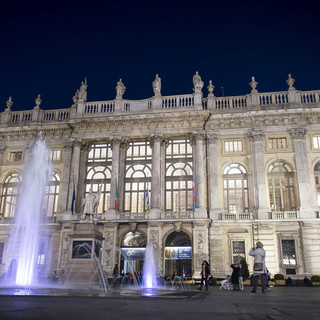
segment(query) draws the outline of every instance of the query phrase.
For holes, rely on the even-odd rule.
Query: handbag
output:
[[[254,263],[254,269],[253,267],[254,271],[263,271],[263,263]]]

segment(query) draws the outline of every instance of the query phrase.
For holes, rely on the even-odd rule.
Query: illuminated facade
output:
[[[25,155],[41,130],[50,149],[54,170],[44,203],[44,227],[50,236],[51,263],[42,262],[44,275],[57,270],[61,278],[74,258],[72,250],[73,242],[90,239],[98,249],[104,271],[111,276],[114,265],[118,263],[122,272],[129,272],[128,265],[141,272],[145,246],[151,243],[157,251],[156,272],[171,276],[176,269],[182,275],[199,277],[202,259],[210,261],[212,274],[217,277],[222,277],[231,271],[230,264],[241,257],[245,257],[252,271],[252,259],[248,255],[249,250],[258,239],[265,245],[267,267],[273,273],[289,274],[293,277],[301,278],[320,273],[320,221],[319,216],[320,194],[320,91],[300,92],[293,87],[294,81],[289,74],[288,91],[261,93],[256,90],[257,82],[252,78],[251,93],[242,96],[216,97],[213,93],[214,87],[210,81],[207,98],[202,96],[203,83],[197,72],[194,77],[194,93],[174,96],[161,96],[161,79],[157,76],[153,84],[154,96],[148,99],[135,101],[123,99],[125,88],[122,82],[118,81],[116,98],[110,101],[86,102],[87,83],[83,83],[73,99],[74,103],[69,109],[41,110],[39,96],[33,110],[17,112],[11,110],[12,100],[7,100],[7,108],[1,115],[0,175],[1,187],[0,232],[0,273],[5,273],[14,254],[6,254],[6,244],[11,230]],[[100,186],[101,193],[93,222],[82,220],[82,200],[92,190],[97,193]],[[74,185],[76,193],[74,212],[71,212]]]

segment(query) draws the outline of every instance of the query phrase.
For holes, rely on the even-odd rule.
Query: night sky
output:
[[[248,84],[254,75],[259,83],[257,89],[261,92],[287,90],[286,80],[289,72],[296,79],[295,86],[298,90],[320,90],[320,1],[314,0],[293,1],[237,0],[204,1],[200,0],[168,1],[123,1],[67,0],[61,1],[9,0],[0,6],[0,94],[1,112],[6,108],[5,102],[11,95],[14,102],[12,110],[28,110],[34,107],[37,94],[41,94],[43,109],[67,108],[71,106],[73,94],[86,76],[88,83],[88,101],[113,100],[116,94],[115,87],[120,77],[127,88],[124,99],[144,99],[153,96],[152,83],[157,72],[162,79],[162,95],[188,94],[193,92],[192,75],[198,70],[205,84],[204,96],[208,96],[206,87],[211,79],[216,87],[214,91],[216,96],[222,96],[222,86],[225,96],[248,94],[251,89]]]

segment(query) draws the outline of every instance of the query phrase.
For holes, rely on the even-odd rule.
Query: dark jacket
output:
[[[205,267],[205,273],[207,279],[210,274],[210,268],[207,264]],[[201,276],[204,277],[203,272],[203,266],[201,266]]]
[[[236,266],[232,264],[231,267],[233,270],[231,278],[231,282],[237,284],[239,283],[239,277],[240,267],[236,267]]]

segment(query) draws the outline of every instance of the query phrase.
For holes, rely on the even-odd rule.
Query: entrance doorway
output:
[[[191,241],[188,235],[184,232],[172,232],[167,238],[165,244],[165,249],[164,253],[165,259],[165,277],[172,277],[176,271],[178,276],[191,277],[192,273],[191,266],[192,268],[192,250]]]
[[[126,234],[122,243],[121,249],[120,268],[120,274],[123,275],[129,274],[132,272],[140,274],[143,268],[144,257],[145,253],[145,249],[147,241],[144,235],[137,231],[135,232],[130,232]]]

